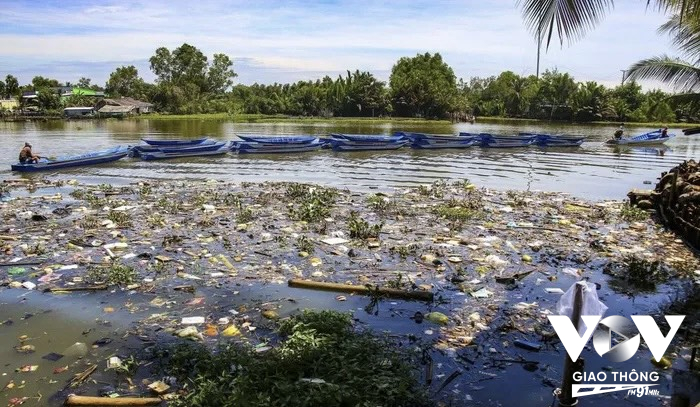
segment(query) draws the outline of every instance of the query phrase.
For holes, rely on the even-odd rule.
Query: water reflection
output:
[[[142,137],[189,138],[204,135],[220,140],[232,140],[237,133],[254,134],[299,134],[326,135],[333,132],[375,134],[409,131],[454,134],[461,132],[511,134],[526,132],[576,134],[586,136],[586,140],[580,148],[548,148],[534,147],[506,149],[422,150],[405,149],[390,151],[341,153],[326,150],[292,155],[233,155],[211,158],[195,158],[155,162],[127,159],[100,166],[66,170],[54,175],[89,182],[129,182],[142,179],[216,179],[234,181],[290,181],[313,182],[345,188],[364,190],[375,189],[390,191],[395,188],[443,180],[451,181],[468,179],[482,186],[501,189],[532,189],[566,192],[586,198],[623,198],[631,188],[644,188],[644,181],[654,180],[663,171],[682,161],[696,156],[700,144],[694,136],[678,136],[663,146],[608,146],[603,143],[614,130],[614,126],[582,126],[562,124],[534,124],[521,122],[461,124],[400,122],[389,123],[346,121],[332,121],[313,123],[235,123],[224,120],[83,120],[71,121],[0,123],[0,146],[5,154],[0,157],[0,178],[13,176],[9,169],[24,141],[31,141],[37,153],[56,156],[81,153],[118,145],[139,144]],[[642,133],[654,129],[641,127],[627,129],[631,133]]]

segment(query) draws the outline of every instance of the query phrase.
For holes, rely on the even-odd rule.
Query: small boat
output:
[[[222,145],[219,149],[207,151],[191,151],[181,150],[173,152],[163,152],[159,151],[157,152],[141,153],[141,159],[146,160],[154,160],[169,159],[187,157],[213,156],[226,154],[230,149],[230,147],[226,145]]]
[[[313,151],[321,149],[324,144],[316,138],[315,141],[308,143],[285,144],[279,143],[270,143],[270,144],[251,142],[239,142],[237,145],[237,150],[239,154],[257,154],[280,153],[293,153]]]
[[[372,142],[364,143],[354,141],[335,139],[331,139],[330,142],[332,149],[336,151],[357,151],[380,150],[396,150],[408,144],[410,140],[403,139],[399,141],[381,143],[376,141]]]
[[[175,140],[167,140],[145,139],[141,139],[149,145],[158,146],[192,146],[200,144],[206,141],[209,137],[203,137],[195,139]]]
[[[248,142],[252,142],[262,144],[273,144],[277,145],[282,144],[307,144],[312,143],[319,140],[318,138],[313,136],[284,136],[280,137],[260,136],[250,136],[236,135],[242,140]]]
[[[463,136],[441,135],[418,133],[407,133],[406,136],[411,142],[411,147],[418,149],[434,149],[457,148],[467,148],[480,143],[481,139],[477,136]]]
[[[580,146],[584,142],[585,138],[584,136],[563,135],[555,135],[535,133],[529,133],[521,132],[518,136],[534,136],[535,138],[534,144],[535,144],[541,147],[575,147]]]
[[[606,141],[605,143],[609,145],[647,145],[662,144],[676,136],[673,134],[669,134],[665,137],[662,137],[662,134],[660,130],[650,132],[646,133],[636,136],[630,138],[612,139]]]
[[[481,141],[481,146],[488,148],[503,148],[526,147],[534,143],[537,136],[531,135],[505,136],[499,136],[486,133],[479,134]]]
[[[370,135],[348,134],[337,134],[333,133],[335,134],[331,134],[331,140],[339,140],[343,141],[347,143],[359,143],[363,144],[376,143],[389,143],[403,141],[408,141],[403,133],[397,133],[391,136],[385,135]]]
[[[162,152],[170,153],[171,152],[182,152],[205,151],[215,150],[226,144],[223,142],[218,142],[215,140],[208,139],[201,143],[196,145],[186,145],[178,146],[180,145],[166,146],[138,145],[133,147],[130,153],[130,157],[140,157],[143,153]]]
[[[54,159],[48,159],[42,158],[36,163],[30,163],[24,164],[18,163],[11,166],[12,171],[29,172],[44,171],[72,167],[79,167],[99,164],[116,161],[128,155],[131,147],[118,146],[109,149],[73,156],[61,157]]]

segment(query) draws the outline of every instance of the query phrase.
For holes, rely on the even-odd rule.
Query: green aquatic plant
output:
[[[127,228],[132,226],[132,219],[130,214],[125,211],[115,211],[113,210],[108,213],[108,219],[115,223],[118,227],[123,228]]]
[[[638,221],[642,221],[648,219],[649,215],[646,211],[632,205],[628,202],[624,202],[620,209],[620,217],[624,220],[629,222]]]
[[[280,341],[273,347],[253,347],[245,344],[229,343],[222,345],[212,352],[200,344],[184,343],[162,348],[154,354],[154,358],[162,362],[166,373],[176,378],[182,389],[182,397],[170,402],[174,407],[185,406],[196,407],[222,405],[242,405],[254,407],[363,406],[405,406],[426,407],[431,405],[427,392],[417,381],[417,355],[403,351],[386,338],[373,336],[368,332],[354,332],[351,314],[329,311],[304,311],[303,313],[281,321],[278,330]]]
[[[366,221],[358,216],[357,212],[352,211],[348,220],[348,226],[349,234],[351,238],[361,239],[378,238],[383,227],[383,223],[371,225]]]
[[[297,238],[296,242],[296,246],[299,251],[303,251],[309,253],[309,254],[314,252],[315,248],[313,243],[307,236],[303,235],[302,235]]]

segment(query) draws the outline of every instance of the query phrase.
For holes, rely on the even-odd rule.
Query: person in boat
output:
[[[19,162],[23,164],[28,164],[37,163],[41,157],[33,153],[31,144],[26,141],[24,146],[21,150],[19,154]]]
[[[665,127],[661,130],[661,137],[664,138],[668,137],[668,129],[669,128]]]
[[[624,123],[621,123],[620,127],[619,128],[614,134],[615,139],[619,140],[622,139],[624,132]]]

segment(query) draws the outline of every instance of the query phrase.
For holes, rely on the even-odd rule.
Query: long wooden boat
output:
[[[333,150],[338,151],[358,151],[381,150],[396,150],[408,144],[410,140],[403,139],[399,141],[382,143],[378,142],[372,142],[364,143],[347,140],[331,139],[330,142]]]
[[[128,155],[130,148],[123,145],[108,149],[74,156],[62,157],[50,160],[48,159],[40,159],[38,163],[29,164],[24,164],[18,163],[11,166],[12,171],[25,172],[30,172],[45,171],[71,167],[80,167],[93,165],[116,161]]]
[[[323,145],[317,138],[315,142],[308,143],[286,144],[270,144],[250,142],[239,142],[237,146],[237,150],[239,154],[257,154],[280,153],[293,153],[313,151],[321,149]]]
[[[655,145],[662,144],[676,136],[673,134],[669,134],[665,137],[661,137],[661,131],[657,130],[650,132],[646,133],[636,136],[630,138],[612,139],[606,141],[605,143],[609,145]]]
[[[370,135],[350,134],[346,134],[332,133],[331,136],[331,140],[339,140],[348,143],[358,143],[362,144],[377,143],[390,143],[402,141],[407,140],[403,133],[397,133],[391,136],[385,135]]]
[[[467,148],[480,143],[481,139],[477,136],[464,136],[442,135],[418,133],[406,133],[406,137],[411,141],[411,147],[418,149],[433,149],[456,148]]]
[[[535,138],[534,144],[535,144],[541,147],[578,147],[584,142],[585,138],[584,136],[567,135],[556,135],[536,133],[531,133],[521,132],[518,136],[534,136]]]
[[[313,136],[253,136],[237,135],[237,137],[244,141],[248,142],[252,142],[262,144],[273,144],[277,145],[282,144],[307,144],[312,143],[319,140],[318,138]]]
[[[173,139],[169,140],[147,139],[141,139],[146,143],[150,145],[159,146],[192,146],[197,145],[202,143],[208,139],[208,137],[203,137],[195,139],[175,140]]]
[[[135,157],[140,157],[143,153],[164,152],[168,153],[177,152],[213,151],[219,148],[225,144],[224,142],[219,142],[215,140],[208,139],[201,143],[196,145],[181,145],[166,146],[138,145],[133,147],[130,153],[130,156]]]
[[[527,147],[535,142],[535,136],[530,135],[522,136],[500,136],[484,133],[480,134],[482,148],[483,147],[490,148],[504,148]]]
[[[154,160],[169,159],[187,157],[213,156],[226,154],[229,150],[229,146],[225,145],[216,150],[206,151],[180,151],[167,153],[165,152],[156,152],[142,153],[141,159],[146,160]]]

